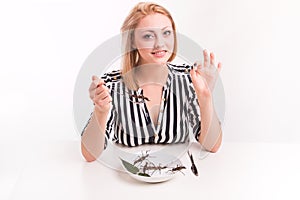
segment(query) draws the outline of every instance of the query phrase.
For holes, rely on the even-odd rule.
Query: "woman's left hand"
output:
[[[211,95],[213,91],[218,75],[221,69],[221,63],[218,63],[217,67],[216,69],[215,62],[215,57],[213,53],[208,54],[207,50],[203,51],[204,58],[204,62],[202,63],[196,62],[193,67],[193,68],[190,73],[191,73],[191,77],[195,90],[200,101],[199,103],[206,100],[207,98],[211,98]]]

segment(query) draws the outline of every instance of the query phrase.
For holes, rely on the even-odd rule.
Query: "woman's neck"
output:
[[[153,64],[148,64],[140,65],[135,68],[135,78],[139,86],[140,87],[146,84],[153,83],[157,84],[164,85],[167,79],[168,73],[168,66],[167,68],[166,64],[161,64],[151,63]]]

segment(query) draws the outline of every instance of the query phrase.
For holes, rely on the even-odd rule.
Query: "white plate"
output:
[[[150,183],[154,183],[163,182],[169,180],[179,173],[183,173],[185,169],[183,169],[180,171],[172,171],[172,169],[177,167],[182,166],[182,165],[181,161],[177,158],[173,156],[168,154],[164,154],[160,152],[155,152],[153,153],[144,151],[134,155],[128,155],[127,157],[123,156],[120,160],[121,163],[124,170],[133,178],[137,180]],[[143,173],[144,166],[147,164],[147,166],[166,166],[166,168],[164,169],[158,170],[146,170],[145,172],[150,175],[150,177],[142,176],[137,173],[135,174],[129,171],[126,167],[122,161],[123,160],[133,165],[139,169],[139,172]],[[147,155],[145,154],[149,154],[149,155],[143,162],[133,163],[142,156]]]

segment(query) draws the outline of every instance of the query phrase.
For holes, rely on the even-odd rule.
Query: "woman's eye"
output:
[[[142,37],[145,39],[153,39],[154,37],[155,36],[151,34],[147,34]]]
[[[162,33],[166,36],[171,35],[171,31],[169,30],[165,31]]]

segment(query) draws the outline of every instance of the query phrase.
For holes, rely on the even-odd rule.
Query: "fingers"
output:
[[[92,77],[92,81],[99,79],[97,76],[93,75]]]
[[[93,99],[95,104],[101,107],[104,106],[105,106],[111,102],[112,101],[112,97],[108,94],[106,92],[106,95],[102,96],[98,95]]]
[[[219,73],[221,71],[222,65],[221,63],[218,63],[217,69]]]
[[[96,88],[98,88],[100,86],[105,84],[105,83],[101,78],[100,80],[97,76],[93,75],[95,76],[92,76],[92,83],[90,84],[89,91],[90,99],[91,97],[92,101],[95,96]]]
[[[104,106],[111,102],[112,100],[111,96],[107,87],[103,85],[102,85],[96,89],[95,95],[93,99],[94,103],[101,107],[102,106]]]
[[[203,51],[204,60],[202,68],[211,67],[215,68],[213,67],[217,66],[214,64],[216,63],[215,59],[215,55],[212,51],[209,55],[208,52],[206,49],[204,50]],[[218,63],[217,68],[218,72],[220,72],[221,68],[221,63]],[[201,70],[200,64],[197,64],[199,70],[200,68]]]
[[[96,88],[97,87],[99,78],[96,76],[92,76],[92,83],[90,85],[89,90],[90,92]]]
[[[106,110],[109,109],[110,105],[110,102],[112,102],[112,97],[111,97],[109,89],[105,86],[105,82],[101,79],[100,79],[96,76],[92,76],[92,82],[89,89],[90,97],[94,104],[99,108],[100,108],[101,112]]]
[[[203,65],[202,65],[200,61],[196,61],[193,65],[192,70],[191,68],[191,72],[194,71],[194,73],[199,73],[201,70]]]
[[[203,67],[208,67],[209,62],[209,58],[207,50],[205,50],[207,49],[203,50],[204,61],[203,65],[205,66]]]
[[[200,73],[202,68],[203,68],[203,65],[201,63],[197,63],[196,72],[196,73]]]
[[[100,86],[99,87],[95,89],[95,95],[100,96],[98,95],[103,96],[105,94],[109,94],[109,90],[106,86],[102,85]]]
[[[92,78],[92,82],[91,86],[95,88],[96,87],[97,87],[99,80],[100,80],[97,76],[93,75]]]
[[[98,87],[99,87],[99,85],[105,84],[104,80],[97,78],[99,77],[93,76],[92,79],[93,86]]]
[[[194,66],[190,71],[191,78],[193,79],[195,75],[195,68]],[[195,66],[195,64],[193,65]]]
[[[107,97],[103,99],[102,103],[105,105],[110,103],[111,101],[112,103],[112,97],[110,95],[108,96]]]
[[[197,71],[199,71],[202,67],[203,66],[200,61],[196,61],[193,65],[193,69]]]
[[[215,66],[215,57],[213,52],[211,52],[210,55],[210,66]]]
[[[190,74],[192,82],[194,83],[196,78],[196,72],[197,74],[196,70],[197,70],[195,66],[194,68],[190,70]]]
[[[202,67],[202,66],[199,62],[199,64],[196,62],[195,62],[193,67],[190,71],[191,78],[193,79],[197,76],[196,75],[201,73],[201,71],[200,71]]]

